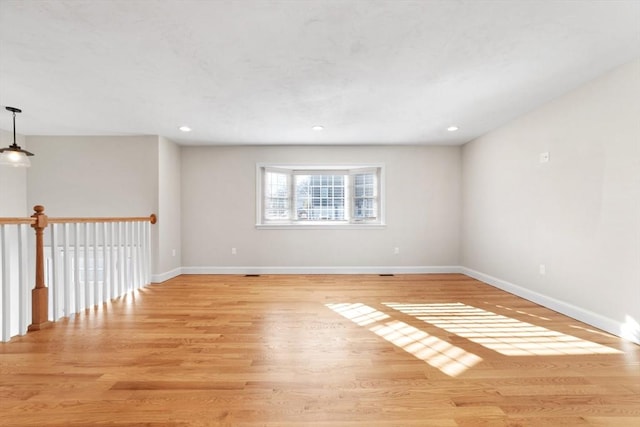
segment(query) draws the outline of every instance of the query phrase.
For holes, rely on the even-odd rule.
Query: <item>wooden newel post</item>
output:
[[[48,289],[45,284],[44,275],[44,230],[47,226],[47,217],[44,213],[44,206],[37,205],[33,207],[35,212],[31,217],[35,219],[35,223],[31,225],[35,229],[36,237],[36,257],[35,280],[35,287],[32,291],[32,323],[28,328],[29,331],[37,331],[49,325],[48,314]]]

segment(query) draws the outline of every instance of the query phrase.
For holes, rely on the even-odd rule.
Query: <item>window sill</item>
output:
[[[340,224],[332,223],[323,223],[319,224],[305,223],[283,223],[279,224],[255,224],[256,229],[269,229],[282,230],[286,229],[319,230],[343,230],[347,229],[351,230],[374,229],[382,229],[386,228],[386,224],[382,223],[367,223],[363,224],[345,223]]]

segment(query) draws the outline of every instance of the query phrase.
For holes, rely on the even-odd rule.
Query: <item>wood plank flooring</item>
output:
[[[142,290],[78,316],[55,323],[53,327],[0,344],[0,426],[438,426],[640,426],[640,347],[463,275],[349,276],[182,276]]]

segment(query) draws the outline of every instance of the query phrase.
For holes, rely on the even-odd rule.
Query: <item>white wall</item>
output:
[[[32,166],[28,172],[28,205],[41,204],[45,206],[45,212],[50,216],[142,216],[157,212],[158,204],[158,136],[127,137],[113,136],[30,136],[26,139],[30,148],[37,155],[32,158]]]
[[[610,72],[568,94],[464,146],[463,151],[463,178],[462,263],[476,276],[615,333],[623,333],[636,341],[640,340],[640,331],[634,328],[640,318],[640,59]],[[550,152],[550,163],[539,164],[539,153]],[[539,274],[540,263],[546,266],[546,275]]]
[[[179,274],[181,265],[181,154],[181,150],[179,146],[166,138],[160,137],[158,155],[158,185],[159,189],[158,196],[158,262],[154,281],[162,281]]]
[[[370,267],[376,272],[390,266],[395,271],[412,271],[411,267],[449,266],[459,264],[460,147],[254,147],[182,147],[182,260],[187,272],[206,271],[293,271],[297,268],[317,268],[328,267],[333,271],[354,271],[353,267],[363,268]],[[256,229],[256,163],[269,162],[306,164],[329,163],[386,163],[386,228],[361,230],[274,230]],[[393,247],[400,247],[400,255],[393,255]],[[237,255],[231,255],[231,247],[237,248]]]
[[[32,212],[27,206],[27,169],[0,166],[0,217],[21,217],[30,216]],[[13,131],[8,131],[0,130],[0,147],[7,147],[13,143]],[[24,136],[16,134],[16,141],[23,149],[27,149]]]
[[[158,212],[158,136],[137,136],[133,137],[111,136],[28,136],[27,141],[31,150],[36,154],[32,159],[32,166],[28,172],[28,205],[42,204],[45,208],[45,213],[52,217],[146,216]],[[152,226],[152,271],[154,275],[158,270],[158,227]]]

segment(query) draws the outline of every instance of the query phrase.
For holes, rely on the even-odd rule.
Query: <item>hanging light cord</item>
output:
[[[16,113],[21,113],[23,110],[13,107],[8,106],[4,108],[13,113],[13,143],[8,147],[4,148],[0,148],[0,153],[7,151],[13,151],[19,153],[21,153],[26,156],[33,156],[34,154],[28,151],[23,149],[17,145],[16,138]]]
[[[14,147],[19,148],[16,143],[16,123],[15,125],[16,115],[16,109],[12,109],[13,117],[13,143],[12,147]],[[21,110],[17,110],[17,111],[21,112]]]

